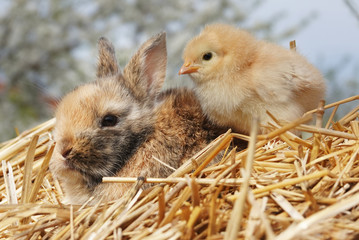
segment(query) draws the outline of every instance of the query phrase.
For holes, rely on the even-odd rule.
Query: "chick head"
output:
[[[213,79],[221,79],[225,74],[237,73],[250,64],[254,55],[255,43],[256,39],[247,32],[238,29],[232,26],[223,24],[214,24],[210,25],[207,25],[201,33],[190,41],[185,48],[183,54],[184,63],[179,71],[179,75],[188,74],[196,83],[200,83],[204,81],[209,81]]]

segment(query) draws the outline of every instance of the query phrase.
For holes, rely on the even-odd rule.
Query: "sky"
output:
[[[294,36],[299,52],[308,58],[314,64],[333,65],[340,62],[341,58],[348,57],[352,59],[343,71],[343,74],[348,73],[353,70],[352,68],[359,68],[359,19],[355,17],[346,5],[344,0],[303,0],[299,1],[289,0],[274,0],[270,1],[266,1],[254,14],[253,18],[269,16],[274,12],[285,11],[286,13],[285,21],[281,21],[276,27],[282,29],[295,23],[312,13],[316,13],[316,18],[306,27]],[[352,0],[353,6],[354,4],[359,12],[359,0]]]

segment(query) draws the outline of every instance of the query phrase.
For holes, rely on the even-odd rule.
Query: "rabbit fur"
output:
[[[64,203],[83,204],[92,196],[91,204],[98,202],[102,197],[104,201],[118,199],[129,190],[132,184],[102,183],[102,177],[113,176],[137,177],[146,172],[148,177],[166,177],[173,171],[152,159],[155,157],[175,168],[179,167],[184,161],[193,155],[226,130],[209,122],[202,112],[200,105],[193,92],[187,89],[174,89],[160,92],[165,79],[167,59],[165,33],[160,33],[144,43],[134,55],[122,72],[117,63],[114,48],[107,39],[101,38],[98,43],[99,55],[97,70],[97,78],[95,82],[83,85],[75,89],[63,98],[56,111],[56,123],[54,134],[56,145],[54,153],[50,163],[50,169],[54,177],[58,179],[64,191],[65,197]]]

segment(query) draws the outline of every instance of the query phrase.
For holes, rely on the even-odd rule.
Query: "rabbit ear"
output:
[[[141,101],[145,101],[147,99],[154,99],[161,89],[166,75],[167,54],[166,45],[166,33],[162,32],[153,37],[144,43],[140,48],[135,54],[127,65],[124,70],[124,80],[126,85],[132,92],[135,97],[136,98]]]
[[[114,76],[121,72],[120,71],[116,58],[115,53],[114,47],[110,41],[103,37],[101,37],[98,41],[98,49],[99,53],[97,69],[97,77],[100,78],[112,76]]]

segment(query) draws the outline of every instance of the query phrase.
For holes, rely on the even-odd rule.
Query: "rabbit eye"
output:
[[[118,117],[114,115],[110,114],[105,115],[102,119],[101,123],[101,127],[110,127],[115,126],[118,122]]]
[[[212,53],[210,52],[208,52],[204,54],[202,58],[203,60],[207,61],[211,59],[212,57]]]

